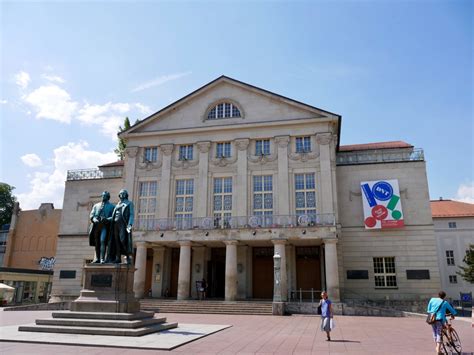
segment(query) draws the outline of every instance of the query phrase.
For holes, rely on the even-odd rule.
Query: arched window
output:
[[[235,104],[228,102],[223,102],[221,103],[220,103],[215,106],[208,112],[207,119],[211,120],[213,119],[230,118],[241,117],[241,113],[239,109]]]

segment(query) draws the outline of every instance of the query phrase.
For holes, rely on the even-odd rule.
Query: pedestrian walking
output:
[[[321,299],[319,305],[321,308],[321,331],[326,332],[327,337],[326,341],[331,341],[330,333],[332,328],[333,328],[333,317],[332,302],[329,300],[328,295],[326,291],[321,292]]]
[[[436,354],[442,354],[441,349],[441,345],[442,339],[441,335],[443,327],[447,322],[446,317],[447,310],[451,313],[451,318],[454,319],[454,317],[457,313],[455,309],[445,300],[446,294],[443,290],[438,293],[438,297],[431,298],[428,304],[427,308],[428,316],[427,321],[432,327],[433,336],[436,346]]]

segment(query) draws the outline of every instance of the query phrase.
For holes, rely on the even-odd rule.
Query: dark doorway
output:
[[[253,298],[268,299],[273,298],[273,257],[274,247],[253,247],[253,265],[252,276]]]
[[[226,248],[211,248],[211,260],[208,261],[207,267],[207,273],[208,293],[207,297],[212,298],[225,298],[225,266]]]
[[[172,248],[171,251],[171,260],[170,281],[169,296],[172,297],[177,297],[178,279],[179,267],[180,249],[178,248]]]
[[[319,294],[321,290],[321,280],[320,257],[320,246],[314,247],[296,247],[296,278],[297,290],[309,291],[312,289],[315,291],[314,298],[319,300]],[[303,298],[309,299],[311,296],[311,292],[303,292]]]
[[[144,288],[145,286],[144,293],[144,297],[151,297],[152,280],[153,266],[153,249],[149,248],[148,250],[147,248],[146,268],[146,272],[145,283]]]

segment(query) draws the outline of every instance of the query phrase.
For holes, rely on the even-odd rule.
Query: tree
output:
[[[462,277],[462,278],[468,282],[473,283],[474,283],[474,245],[471,244],[469,247],[469,250],[466,251],[466,255],[463,259],[464,263],[468,266],[460,266],[458,267],[462,270],[456,273]]]
[[[12,195],[12,190],[13,192],[14,187],[9,185],[5,183],[0,182],[0,226],[10,223],[13,211],[14,204],[16,201],[16,197]]]
[[[118,146],[114,151],[117,155],[120,160],[123,160],[124,158],[125,151],[126,147],[126,142],[124,139],[120,138],[119,137]],[[124,123],[123,127],[119,125],[119,133],[129,129],[131,127],[130,122],[128,117],[126,117],[124,121]]]

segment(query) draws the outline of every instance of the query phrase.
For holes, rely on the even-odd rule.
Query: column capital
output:
[[[172,153],[174,148],[174,144],[162,144],[161,146],[160,144],[160,149],[165,156],[170,156]]]
[[[177,243],[181,246],[179,247],[184,247],[188,246],[190,247],[192,246],[192,242],[190,241],[180,241]]]
[[[147,248],[148,244],[147,242],[141,241],[137,241],[136,244],[137,249],[140,248]]]
[[[223,242],[227,245],[238,245],[238,241],[236,240],[227,240]]]
[[[326,244],[331,244],[336,245],[338,241],[337,239],[323,239],[323,243]]]
[[[286,245],[288,241],[289,240],[283,239],[274,239],[272,240],[271,240],[274,245]]]
[[[290,138],[289,136],[277,136],[274,138],[277,145],[281,148],[286,148],[288,146]]]
[[[236,146],[238,150],[242,151],[247,149],[250,141],[249,139],[236,139],[235,142]]]
[[[323,145],[328,145],[332,141],[333,137],[331,133],[321,133],[316,135],[316,140],[318,144]]]
[[[126,155],[130,158],[134,158],[138,154],[139,148],[137,147],[127,147],[125,150]]]
[[[212,142],[206,141],[204,142],[197,142],[196,144],[199,151],[199,152],[204,153],[208,153],[210,149],[211,143]]]

